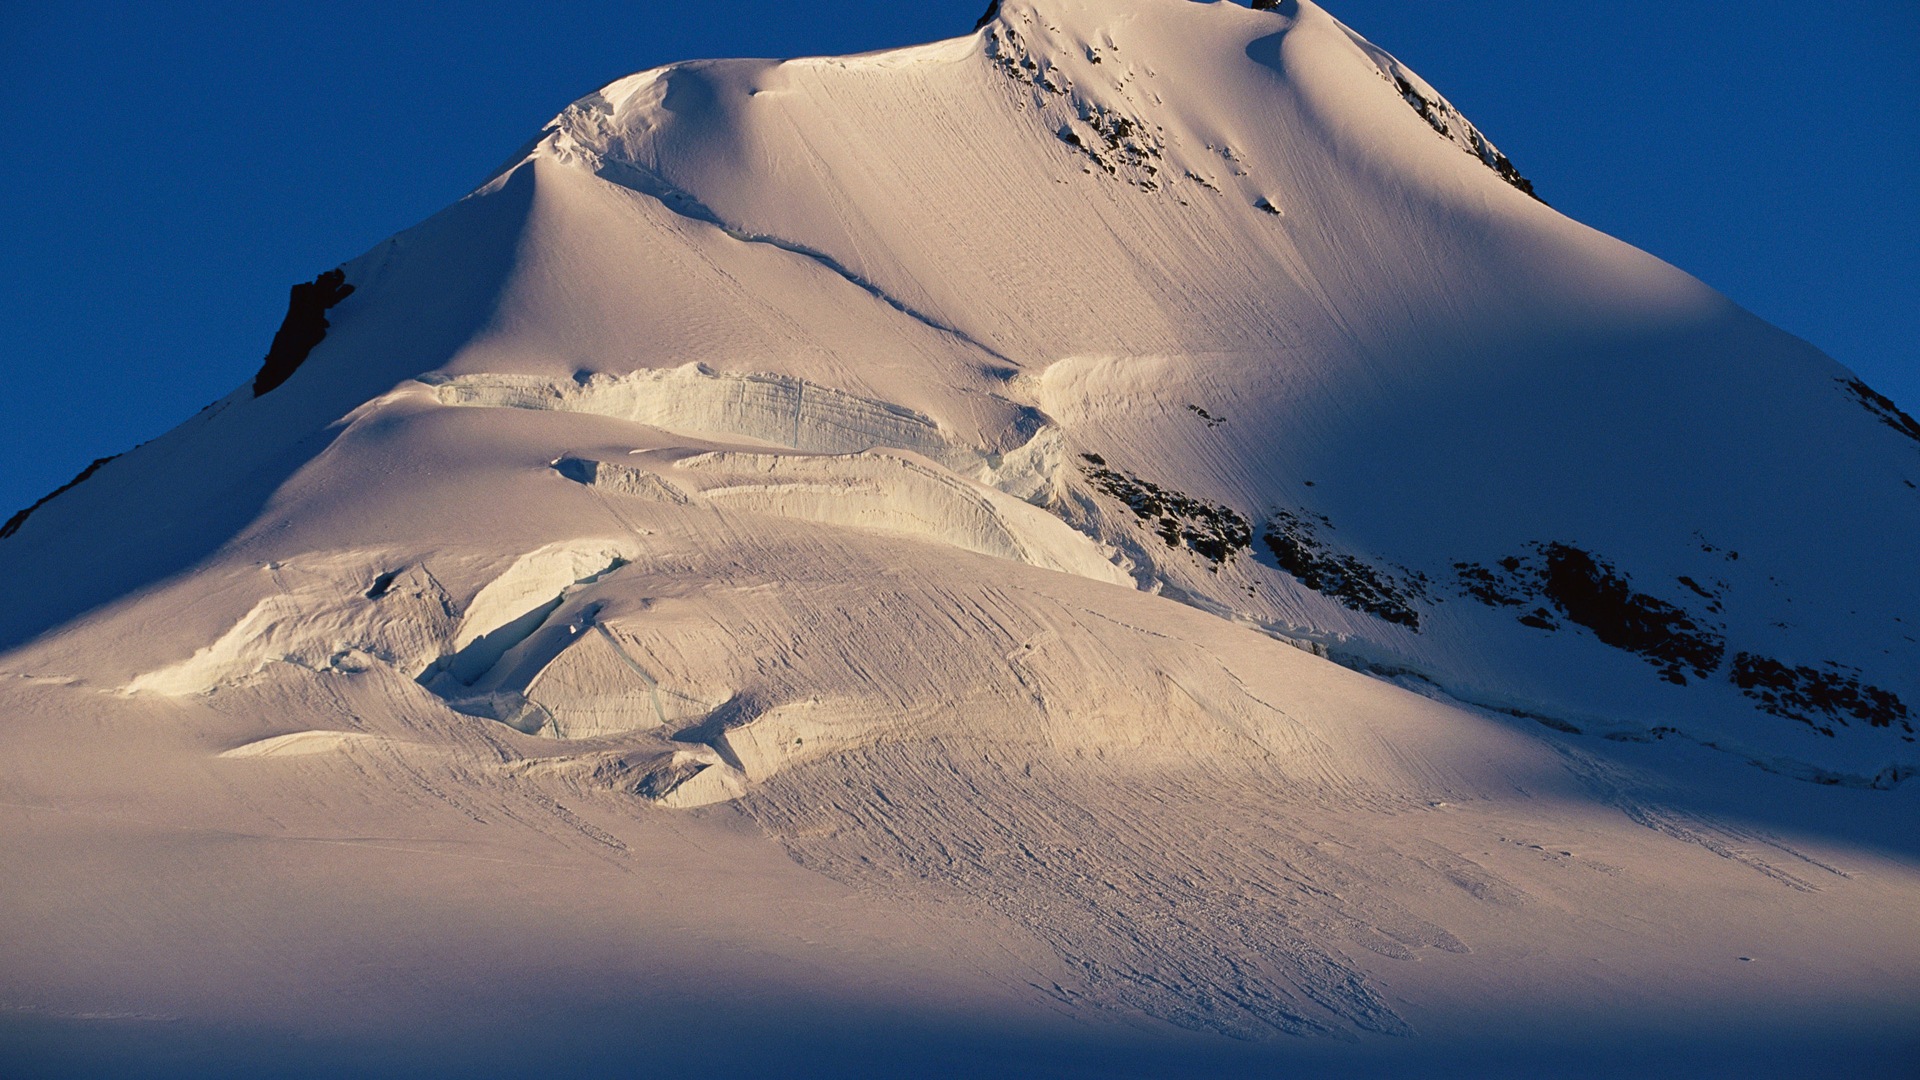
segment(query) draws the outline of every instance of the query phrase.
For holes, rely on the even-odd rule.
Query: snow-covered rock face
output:
[[[1458,888],[1503,912],[1549,910],[1463,855],[1506,842],[1513,792],[1579,790],[1656,832],[1808,893],[1847,875],[1788,847],[1647,803],[1599,754],[1724,751],[1790,776],[1888,788],[1913,773],[1920,690],[1920,425],[1831,361],[1665,264],[1557,215],[1438,91],[1308,1],[1246,7],[1175,0],[1009,0],[964,38],[865,56],[681,64],[623,79],[571,105],[482,190],[329,275],[265,396],[242,391],[150,445],[101,463],[0,533],[5,689],[67,695],[65,708],[224,718],[221,770],[300,769],[361,791],[389,782],[482,820],[552,819],[611,848],[556,799],[634,816],[735,801],[804,864],[865,889],[877,880],[973,899],[1052,949],[1082,981],[1056,994],[1233,1035],[1405,1032],[1408,1023],[1350,948],[1387,958],[1466,953],[1420,898]],[[1445,853],[1417,845],[1465,803]]]
[[[1473,701],[1627,739],[1682,735],[1809,775],[1882,783],[1914,766],[1915,630],[1913,451],[1896,409],[1803,344],[1750,318],[1676,270],[1569,222],[1512,189],[1512,167],[1436,90],[1309,2],[1256,10],[1172,0],[1047,0],[1000,4],[972,37],[864,57],[682,64],[618,81],[565,110],[520,161],[455,210],[349,265],[335,332],[274,402],[371,397],[411,374],[431,388],[378,397],[276,493],[268,516],[295,524],[284,539],[197,537],[199,549],[308,559],[349,486],[441,440],[459,449],[461,480],[521,509],[511,531],[553,546],[580,543],[564,522],[644,500],[648,514],[738,516],[880,530],[1087,577],[1148,587],[1366,669],[1414,675]],[[194,654],[134,678],[133,688],[182,688],[250,668],[284,614],[269,603]],[[148,473],[193,473],[207,454],[244,458],[299,426],[241,416],[249,404],[144,454]],[[92,506],[139,498],[102,481],[135,465],[118,460],[7,546],[10,558],[59,560]],[[441,534],[431,518],[397,513],[414,481],[384,479],[352,512],[430,567]],[[460,293],[480,305],[441,317],[469,327],[440,354],[407,345],[416,297]],[[503,271],[474,270],[449,238],[514,251]],[[735,463],[767,481],[712,489],[696,460]],[[584,449],[609,443],[662,456],[657,471]],[[461,538],[496,556],[484,511]],[[1003,491],[1052,514],[1056,536],[1038,523]],[[545,416],[496,429],[500,409]]]

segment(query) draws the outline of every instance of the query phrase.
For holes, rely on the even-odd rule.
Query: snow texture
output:
[[[2,531],[0,857],[18,876],[1,897],[0,1019],[59,1062],[80,1053],[61,1016],[175,1016],[182,1046],[204,1029],[330,1039],[314,1070],[433,1060],[469,1073],[661,1068],[1195,1075],[1394,1071],[1504,1055],[1523,1074],[1677,1037],[1747,1063],[1892,1061],[1920,985],[1914,709],[1920,707],[1920,466],[1913,420],[1831,360],[1654,258],[1561,217],[1436,89],[1311,2],[1006,0],[968,37],[863,56],[681,63],[619,80],[569,106],[479,191],[297,292],[267,379],[58,492]],[[244,1066],[266,1036],[213,1041]]]

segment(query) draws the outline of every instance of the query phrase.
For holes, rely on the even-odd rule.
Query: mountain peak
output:
[[[1885,973],[1920,968],[1911,866],[1913,800],[1892,789],[1920,771],[1918,423],[1829,359],[1678,270],[1532,200],[1511,164],[1428,83],[1311,4],[1005,0],[973,35],[859,56],[679,63],[619,80],[569,106],[482,189],[318,279],[298,286],[258,381],[0,525],[5,864],[36,887],[5,892],[23,1001],[181,1017],[180,1039],[288,1018],[333,1039],[379,1017],[478,1016],[533,1032],[465,1052],[604,1045],[617,1071],[670,1059],[707,1070],[770,1023],[769,1047],[869,999],[844,1036],[809,1028],[840,1075],[910,1014],[1058,1023],[1063,1045],[1155,1045],[1206,1076],[1439,1059],[1430,1030],[1509,1050],[1514,1030],[1618,1030],[1628,1020],[1715,1031],[1765,989],[1803,1020],[1809,986],[1866,986],[1834,1001],[1867,1024],[1905,1001]],[[688,1016],[728,1020],[692,1038]]]
[[[1906,489],[1871,493],[1888,423],[1829,360],[1746,315],[1682,273],[1543,208],[1507,159],[1430,84],[1309,2],[1264,11],[1184,0],[1006,0],[976,35],[864,56],[680,63],[619,80],[568,107],[514,166],[449,212],[295,293],[300,339],[274,353],[272,409],[320,424],[424,401],[626,417],[712,445],[772,443],[816,453],[887,449],[921,455],[959,479],[1045,506],[1142,585],[1304,642],[1353,666],[1409,672],[1473,701],[1619,734],[1671,727],[1783,768],[1873,783],[1906,763],[1913,686],[1887,658],[1909,645],[1892,592],[1801,561],[1775,506],[1751,493],[1814,464],[1781,452],[1754,401],[1803,416],[1806,431],[1846,424],[1827,464],[1801,517],[1880,523],[1846,530],[1850,566],[1890,566]],[[16,544],[139,479],[143,449],[14,524]],[[1622,472],[1616,431],[1665,446],[1664,460],[1747,461],[1744,466]],[[1071,542],[1028,536],[966,544],[1087,568]],[[293,447],[301,424],[263,419],[251,445]],[[1813,595],[1850,596],[1844,618],[1808,608]],[[188,443],[258,412],[205,417]],[[568,478],[627,475],[584,458]],[[1662,422],[1673,402],[1691,402],[1687,425]],[[682,480],[619,482],[672,493]]]

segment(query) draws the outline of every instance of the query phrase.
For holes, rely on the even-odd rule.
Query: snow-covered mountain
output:
[[[1563,217],[1437,89],[1311,3],[1040,0],[996,4],[972,36],[858,57],[684,63],[625,78],[571,105],[477,192],[294,293],[259,379],[7,523],[0,566],[16,587],[0,618],[10,806],[79,808],[257,838],[297,871],[195,850],[246,928],[296,879],[336,900],[388,872],[367,861],[320,871],[309,841],[400,835],[412,849],[575,867],[531,919],[555,944],[543,973],[564,983],[609,931],[559,914],[623,895],[620,877],[689,842],[752,850],[732,876],[697,866],[649,902],[683,911],[750,880],[761,891],[692,933],[766,948],[798,897],[833,888],[847,914],[809,916],[831,959],[793,985],[970,1001],[1026,1016],[1113,1016],[1247,1038],[1478,1031],[1461,995],[1654,1011],[1727,986],[1699,966],[1818,909],[1829,922],[1738,992],[1771,1002],[1813,976],[1878,1017],[1920,970],[1909,932],[1920,877],[1870,836],[1806,822],[1911,822],[1920,686],[1920,425],[1830,359],[1658,260]],[[251,959],[193,961],[155,945],[153,925],[210,902],[188,884],[132,907],[133,996],[232,1023]],[[15,996],[85,998],[91,976],[50,974],[57,948],[0,969]],[[470,913],[498,882],[436,863],[430,911]],[[70,944],[80,923],[56,904],[15,898],[16,914]],[[1604,970],[1568,977],[1516,957],[1604,951]],[[313,968],[339,932],[305,927],[281,953]],[[715,977],[723,997],[766,973],[746,963]],[[12,865],[56,865],[29,829]],[[204,966],[206,990],[153,976]],[[859,935],[897,934],[889,959]]]

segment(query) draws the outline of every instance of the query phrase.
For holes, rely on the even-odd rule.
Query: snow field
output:
[[[0,549],[15,602],[0,607],[0,862],[27,869],[1,897],[0,1006],[30,1015],[169,1015],[225,1031],[374,1032],[438,1053],[471,1015],[581,1050],[606,1016],[622,1049],[711,1068],[717,1046],[815,1006],[884,1019],[901,1006],[997,1037],[1015,1029],[1152,1048],[1195,1069],[1408,1066],[1524,1031],[1529,1065],[1560,1067],[1618,1031],[1738,1048],[1756,1023],[1800,1049],[1846,1037],[1877,1061],[1911,1030],[1917,971],[1912,729],[1890,703],[1919,704],[1912,434],[1826,358],[1654,258],[1566,219],[1519,189],[1498,151],[1433,88],[1310,2],[1266,12],[1179,0],[1010,1],[976,36],[862,57],[679,64],[619,81],[567,109],[479,192],[343,267],[353,286],[309,360],[267,396],[237,395],[47,502]],[[843,1067],[856,1037],[832,1028],[825,1059]]]

